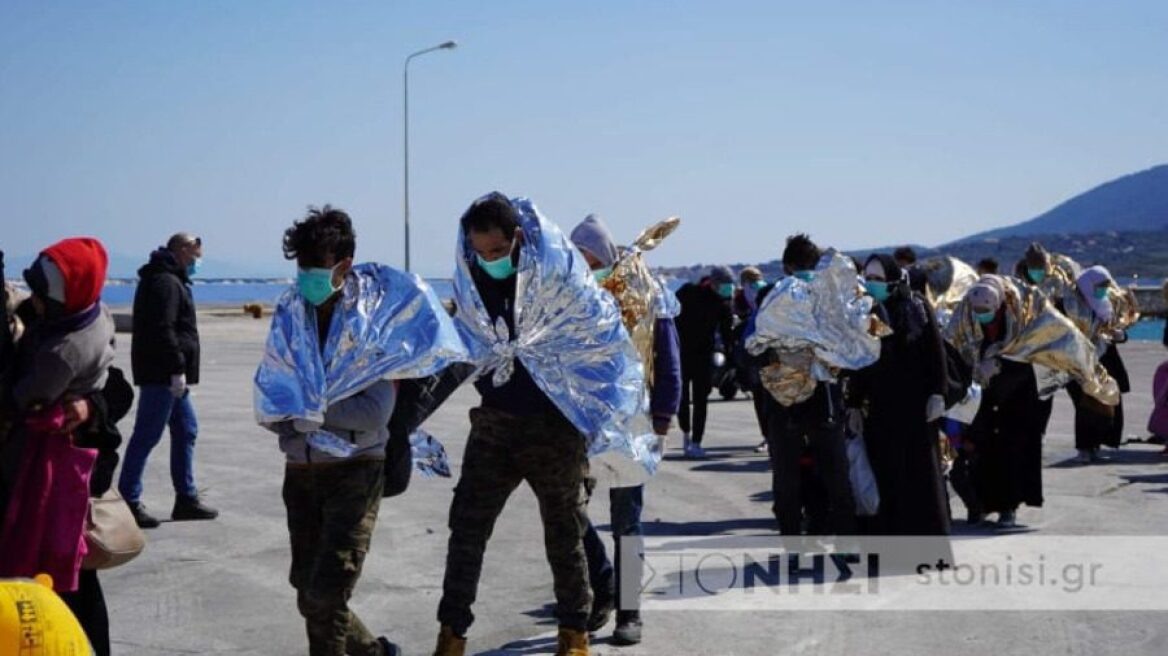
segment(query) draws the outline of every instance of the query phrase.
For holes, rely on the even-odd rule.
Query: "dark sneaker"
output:
[[[146,529],[150,529],[159,527],[161,522],[155,517],[149,514],[146,510],[145,506],[140,502],[128,503],[127,504],[139,528]]]
[[[598,589],[594,591],[594,599],[591,613],[588,618],[586,627],[589,633],[598,631],[608,623],[614,610],[615,600],[615,591],[611,582],[608,586],[602,586]]]
[[[386,637],[378,637],[377,641],[383,649],[383,654],[386,656],[402,656],[402,651],[399,646],[391,642]]]
[[[1018,524],[1016,519],[1016,515],[1014,511],[1001,512],[998,520],[997,527],[1003,529],[1011,529],[1018,528]]]
[[[203,520],[208,520],[215,519],[218,515],[218,511],[201,503],[197,497],[188,497],[178,496],[176,499],[172,515],[172,519],[176,521]]]
[[[627,646],[639,644],[642,639],[642,622],[639,611],[618,611],[617,616],[617,624],[612,637],[612,642],[617,645]]]

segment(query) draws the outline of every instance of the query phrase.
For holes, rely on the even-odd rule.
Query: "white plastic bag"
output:
[[[944,416],[957,421],[963,424],[972,424],[974,419],[979,411],[982,399],[982,389],[979,384],[973,383],[968,390],[964,400],[948,409]]]
[[[865,442],[861,435],[856,434],[846,437],[846,446],[849,463],[849,474],[856,510],[857,516],[873,516],[877,514],[879,507],[880,497],[876,480],[867,455]]]

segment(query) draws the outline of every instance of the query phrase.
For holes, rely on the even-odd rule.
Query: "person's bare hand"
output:
[[[63,408],[65,415],[65,422],[61,432],[64,434],[71,434],[84,424],[88,422],[92,415],[92,407],[90,401],[84,398],[76,398],[64,401]]]

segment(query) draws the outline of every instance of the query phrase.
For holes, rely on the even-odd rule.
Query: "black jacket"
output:
[[[483,407],[491,408],[519,416],[560,415],[559,410],[551,399],[542,391],[521,362],[516,358],[512,376],[504,385],[495,387],[489,374],[475,382],[475,386],[481,395]],[[471,267],[474,282],[492,322],[502,317],[505,321],[513,339],[515,335],[514,308],[517,279],[514,275],[504,280],[493,280],[476,264]]]
[[[135,384],[169,384],[171,376],[185,373],[188,385],[196,384],[199,379],[200,349],[195,306],[191,291],[191,282],[185,270],[167,249],[159,249],[152,254],[149,262],[139,270],[139,283],[136,290],[133,310],[132,371]]]
[[[707,285],[688,283],[680,288],[676,294],[681,306],[681,311],[675,322],[679,336],[682,359],[688,361],[696,359],[708,360],[713,352],[715,344],[715,336],[721,334],[724,349],[733,349],[733,316],[730,301],[721,297]]]

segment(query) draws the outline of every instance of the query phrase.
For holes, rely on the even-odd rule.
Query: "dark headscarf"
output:
[[[897,264],[893,257],[885,254],[872,254],[865,264],[865,270],[874,261],[878,262],[883,270],[886,281],[889,285],[889,297],[882,303],[877,305],[874,310],[893,328],[894,336],[898,336],[904,344],[919,338],[928,322],[927,309],[922,300],[910,287],[908,272]]]

